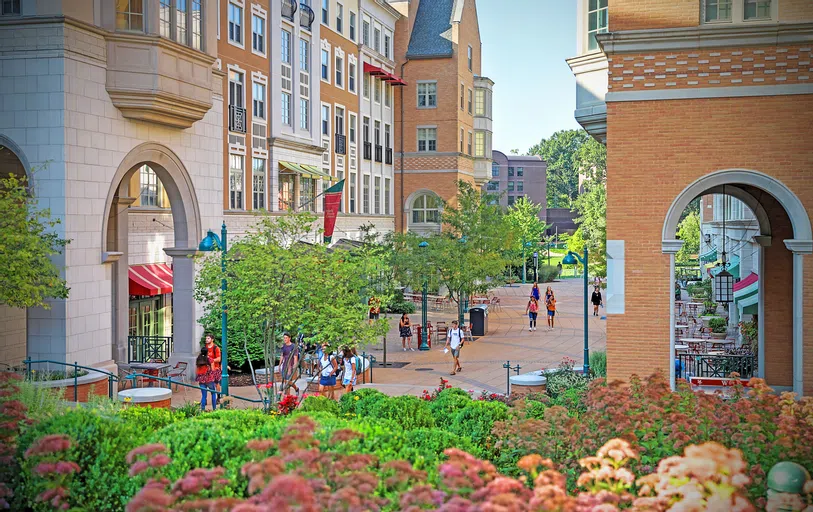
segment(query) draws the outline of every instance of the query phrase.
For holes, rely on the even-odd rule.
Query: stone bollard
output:
[[[806,482],[811,478],[805,467],[793,462],[784,461],[778,463],[771,468],[767,476],[767,500],[766,509],[781,512],[797,512],[803,510],[806,506],[803,490]]]

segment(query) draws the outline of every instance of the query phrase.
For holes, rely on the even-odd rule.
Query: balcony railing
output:
[[[229,131],[240,133],[246,133],[246,109],[235,105],[229,105]]]
[[[300,26],[310,31],[315,18],[314,11],[307,5],[303,3],[300,3]]]
[[[294,20],[294,15],[297,9],[297,0],[281,0],[281,16],[292,21]]]
[[[688,380],[691,377],[726,378],[733,372],[738,373],[742,379],[748,379],[756,375],[757,365],[757,358],[754,354],[736,355],[724,355],[692,354],[677,354],[678,362],[676,370],[676,377]]]
[[[389,165],[393,165],[393,152],[392,148],[386,148],[385,157],[385,163]]]
[[[336,133],[335,136],[335,150],[336,154],[340,154],[344,155],[347,153],[346,146],[346,136],[342,134]]]
[[[364,142],[363,157],[366,160],[371,160],[372,158],[372,144],[369,142]]]
[[[382,158],[383,152],[383,147],[380,145],[375,145],[375,161],[378,162],[382,162],[383,156]]]
[[[133,362],[168,361],[173,349],[173,337],[149,336],[128,336],[128,362]]]

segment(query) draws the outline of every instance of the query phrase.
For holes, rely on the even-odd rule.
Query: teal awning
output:
[[[714,248],[710,251],[700,255],[699,259],[701,263],[708,263],[716,261],[718,253],[716,248]]]
[[[739,269],[740,258],[737,256],[732,256],[727,266],[727,271],[735,278],[740,278],[740,267]],[[713,278],[717,275],[722,271],[723,267],[722,266],[718,266],[710,269],[709,273]]]

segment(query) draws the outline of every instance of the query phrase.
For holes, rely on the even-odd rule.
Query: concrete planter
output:
[[[546,389],[546,377],[540,374],[536,374],[537,372],[510,377],[511,390],[511,394],[520,396],[535,392],[544,393]]]
[[[108,375],[100,372],[90,370],[87,375],[81,376],[76,379],[72,378],[49,381],[33,381],[33,385],[39,387],[61,389],[64,401],[75,401],[84,403],[88,402],[90,396],[98,396],[109,397],[109,386]],[[76,392],[74,388],[76,385]]]
[[[155,387],[150,387],[146,388],[134,388],[118,392],[118,400],[125,403],[127,405],[139,407],[166,408],[170,408],[171,404],[172,393],[171,389]]]

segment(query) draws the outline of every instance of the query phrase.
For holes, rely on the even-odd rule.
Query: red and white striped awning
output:
[[[164,263],[154,263],[156,264],[134,265],[129,266],[129,295],[151,296],[160,295],[173,292],[173,276],[171,267]]]

